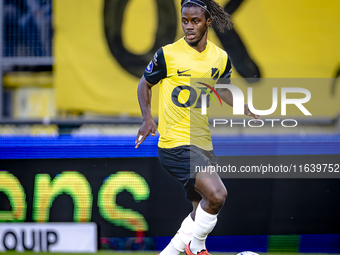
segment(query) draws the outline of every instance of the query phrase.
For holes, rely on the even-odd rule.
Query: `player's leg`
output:
[[[219,177],[216,173],[205,173],[201,172],[197,174],[195,184],[195,190],[203,197],[199,204],[196,211],[195,220],[193,231],[193,235],[192,240],[190,244],[190,251],[195,254],[199,253],[203,250],[206,250],[205,241],[209,233],[212,231],[216,224],[217,220],[217,215],[224,203],[227,196],[227,191],[224,185]]]
[[[201,200],[202,199],[198,199],[194,201],[192,201],[193,209],[193,210],[190,214],[193,220],[195,221],[195,216],[197,208]]]
[[[194,222],[194,219],[197,207],[200,201],[198,200],[196,201],[192,201],[193,206],[193,210],[183,221],[180,228],[177,232],[175,236],[171,239],[171,241],[166,247],[160,254],[161,255],[178,255],[182,252],[184,252],[185,248],[189,243],[192,239]]]
[[[159,148],[159,158],[162,165],[168,172],[184,185],[187,195],[188,199],[192,202],[193,207],[193,211],[184,219],[180,227],[176,234],[171,241],[166,247],[159,255],[178,255],[183,252],[187,244],[191,241],[194,222],[195,212],[200,200],[202,199],[200,195],[194,190],[194,181],[190,177],[190,146],[181,146],[175,148],[169,149],[165,149]]]
[[[195,186],[195,190],[200,194],[202,198],[199,205],[206,212],[210,214],[218,214],[224,203],[226,199],[227,195],[227,191],[225,186],[220,178],[216,172],[199,172],[196,176]]]

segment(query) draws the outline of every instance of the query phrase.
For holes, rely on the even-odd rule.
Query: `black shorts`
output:
[[[196,166],[204,167],[205,166],[217,166],[217,159],[213,151],[206,151],[195,146],[186,145],[168,149],[158,147],[159,158],[162,165],[167,171],[179,181],[183,184],[187,194],[187,198],[192,201],[195,200],[200,200],[201,196],[194,190],[195,178],[194,174]]]

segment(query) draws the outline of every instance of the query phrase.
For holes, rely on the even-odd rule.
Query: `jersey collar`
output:
[[[210,42],[211,41],[207,40],[207,44],[205,50],[201,52],[201,53],[196,50],[190,46],[188,44],[185,40],[184,36],[182,39],[182,41],[183,47],[191,54],[198,58],[198,59],[202,59],[206,57],[210,46]]]

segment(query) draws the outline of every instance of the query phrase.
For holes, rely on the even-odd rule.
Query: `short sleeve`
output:
[[[144,76],[147,82],[154,85],[158,83],[162,79],[166,78],[167,74],[166,62],[165,61],[163,50],[161,47],[155,54],[152,60],[151,60],[144,73]]]
[[[228,58],[226,66],[224,73],[220,76],[220,79],[228,79],[230,84],[230,79],[232,70],[231,61],[229,57]]]

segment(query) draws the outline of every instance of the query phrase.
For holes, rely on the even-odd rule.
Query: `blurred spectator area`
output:
[[[30,67],[31,71],[25,71],[15,68],[11,71],[4,74],[3,78],[4,96],[4,102],[3,117],[7,118],[24,119],[28,119],[37,118],[41,119],[46,117],[50,118],[55,117],[55,114],[53,80],[52,72],[50,67]]]
[[[1,64],[2,86],[2,100],[0,110],[3,118],[17,118],[21,119],[55,117],[54,100],[54,91],[52,85],[52,39],[53,35],[52,20],[52,4],[51,0],[0,0],[2,12],[1,20],[2,22],[2,44]]]
[[[52,56],[52,37],[53,33],[52,26],[52,11],[51,0],[3,0],[3,57],[15,57]]]

